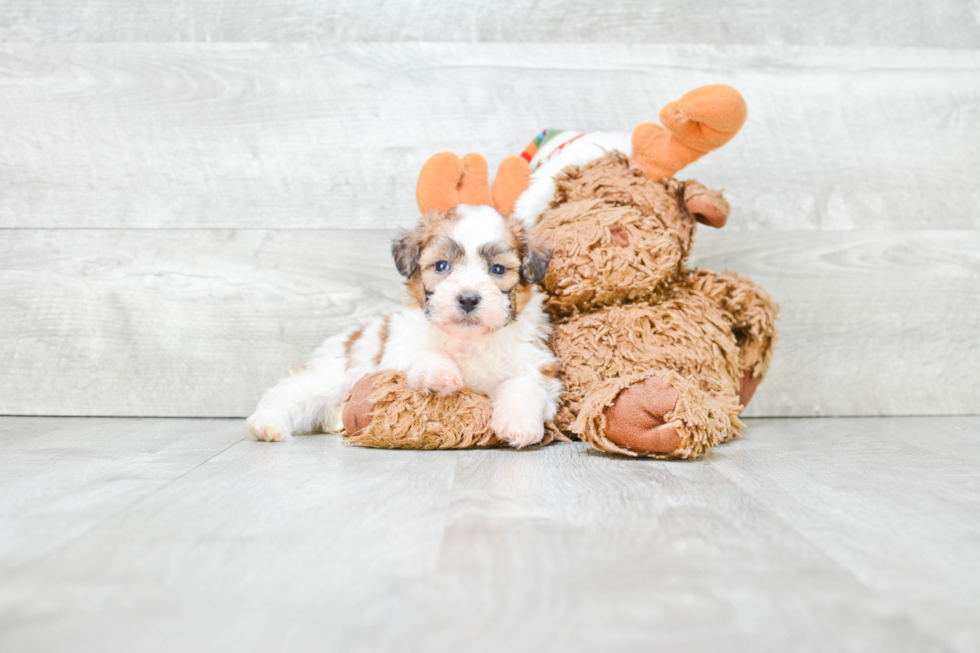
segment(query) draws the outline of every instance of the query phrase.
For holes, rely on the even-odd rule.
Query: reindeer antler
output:
[[[641,169],[647,178],[655,181],[672,176],[678,171],[707,153],[723,145],[733,138],[745,122],[747,111],[744,99],[735,89],[724,85],[712,85],[698,88],[664,107],[659,115],[664,127],[651,123],[643,123],[633,131],[631,163]]]
[[[425,164],[418,179],[416,195],[419,208],[423,214],[433,210],[446,211],[459,204],[489,205],[504,214],[510,214],[518,198],[529,185],[530,170],[526,161],[518,156],[507,157],[500,165],[492,189],[488,183],[488,170],[486,160],[478,154],[472,153],[466,155],[461,159],[449,151],[432,156]]]

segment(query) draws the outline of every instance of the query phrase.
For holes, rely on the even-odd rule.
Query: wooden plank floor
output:
[[[751,419],[744,439],[715,449],[703,460],[685,463],[619,459],[576,444],[521,451],[406,452],[351,449],[335,436],[308,436],[277,445],[252,442],[239,419],[0,418],[0,651],[522,651],[529,650],[980,651],[980,479],[980,417]]]

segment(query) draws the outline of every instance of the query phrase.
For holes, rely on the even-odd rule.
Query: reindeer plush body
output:
[[[711,86],[695,90],[660,112],[664,127],[645,123],[628,135],[606,133],[582,134],[545,130],[521,158],[509,157],[502,165],[492,190],[487,184],[486,165],[479,156],[436,155],[423,169],[417,193],[421,210],[444,209],[459,203],[494,203],[494,193],[510,200],[496,206],[533,224],[532,233],[552,248],[552,258],[542,285],[553,324],[551,345],[561,364],[558,375],[565,389],[558,415],[548,427],[546,442],[575,436],[604,451],[633,456],[687,458],[701,455],[712,446],[739,435],[742,425],[738,418],[769,367],[776,335],[774,324],[776,307],[765,292],[746,278],[685,266],[698,222],[720,229],[728,219],[729,207],[719,191],[709,191],[695,181],[678,181],[672,176],[685,165],[730,140],[745,121],[745,105],[739,93],[725,86]],[[367,377],[356,386],[343,416],[350,442],[369,446],[434,448],[500,445],[490,429],[484,399],[475,393],[441,398],[413,393],[396,374]]]

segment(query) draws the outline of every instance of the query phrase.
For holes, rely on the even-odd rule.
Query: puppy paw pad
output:
[[[413,371],[409,376],[409,385],[421,392],[426,392],[442,396],[447,395],[462,389],[464,385],[461,372],[455,364],[449,361],[432,363]]]
[[[277,423],[273,420],[254,415],[247,420],[247,424],[250,432],[256,439],[260,441],[277,442],[289,435],[288,430],[285,426]]]
[[[521,448],[541,442],[544,436],[544,425],[543,420],[535,419],[527,414],[498,407],[494,409],[491,426],[497,436],[509,443],[512,447]]]

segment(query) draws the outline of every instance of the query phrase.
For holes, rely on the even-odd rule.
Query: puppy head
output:
[[[398,271],[406,278],[410,301],[422,309],[433,324],[450,335],[469,337],[490,333],[505,326],[517,318],[532,296],[533,286],[544,278],[551,252],[526,233],[523,223],[483,205],[459,205],[443,213],[431,213],[424,217],[417,228],[394,241],[392,251]]]

